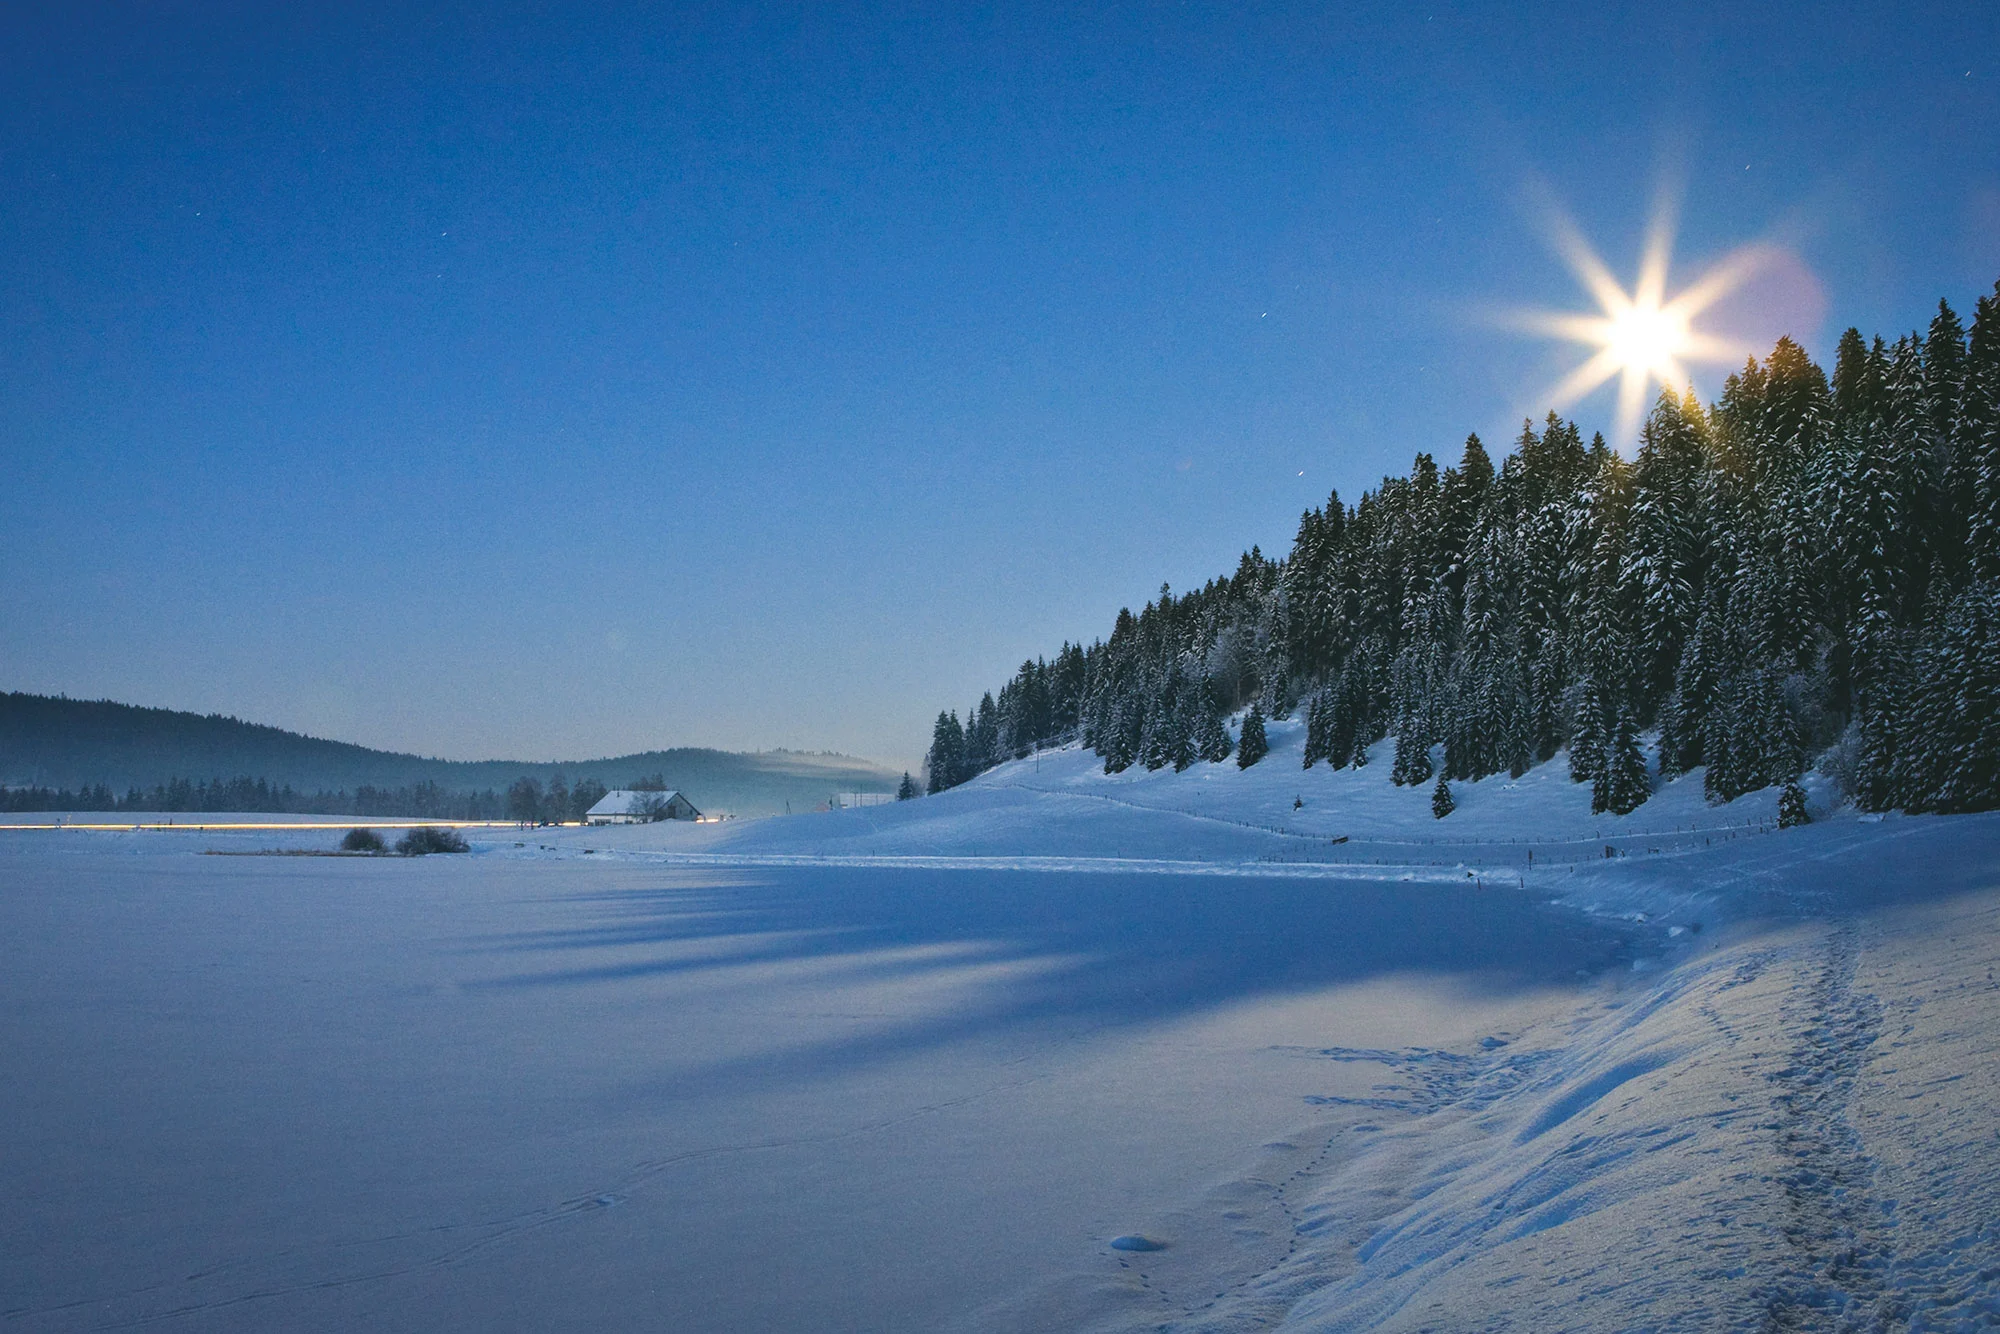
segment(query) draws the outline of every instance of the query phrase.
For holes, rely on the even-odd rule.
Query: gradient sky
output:
[[[1242,548],[1287,549],[1299,512],[1336,486],[1350,499],[1423,448],[1453,459],[1470,429],[1501,446],[1579,353],[1496,327],[1499,307],[1590,308],[1550,245],[1540,207],[1555,200],[1629,282],[1660,181],[1681,197],[1676,280],[1751,242],[1777,258],[1715,321],[1762,343],[1788,330],[1822,358],[1847,324],[1891,334],[1927,322],[1940,295],[1965,312],[2000,272],[2000,5],[1971,2],[1854,8],[1641,5],[938,7],[8,5],[0,32],[0,687],[221,712],[366,744],[457,757],[571,758],[675,744],[838,749],[914,767],[939,707],[964,707],[1027,656],[1106,631],[1117,608],[1231,569]],[[1610,428],[1609,389],[1577,405],[1585,430]]]

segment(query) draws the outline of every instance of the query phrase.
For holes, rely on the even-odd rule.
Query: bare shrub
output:
[[[411,828],[396,845],[397,853],[408,856],[418,856],[436,853],[465,853],[469,851],[466,841],[454,829],[431,826]]]

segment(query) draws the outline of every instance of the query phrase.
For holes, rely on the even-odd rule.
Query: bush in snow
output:
[[[1818,771],[1832,782],[1835,804],[1853,800],[1861,790],[1863,741],[1859,724],[1850,723],[1839,739],[1821,755],[1816,766]]]
[[[340,845],[341,851],[364,853],[383,853],[387,848],[381,836],[371,829],[357,828],[349,831],[344,837]]]
[[[468,844],[454,829],[429,826],[410,829],[397,844],[396,851],[407,856],[418,856],[436,853],[464,853],[469,851]]]

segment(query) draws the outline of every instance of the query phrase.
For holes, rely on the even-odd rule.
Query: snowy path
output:
[[[1328,1061],[1382,1060],[1401,1077],[1374,1097],[1325,1099],[1337,1115],[1267,1152],[1257,1171],[1199,1201],[1193,1215],[1235,1219],[1236,1265],[1216,1262],[1229,1248],[1214,1243],[1119,1261],[1116,1280],[1070,1278],[990,1317],[994,1327],[1120,1330],[1925,1330],[1993,1328],[2000,1317],[2000,1052],[2000,990],[1990,976],[2000,949],[2000,892],[1744,934],[1680,965],[1646,989],[1601,999],[1479,1053],[1320,1051]],[[1264,1219],[1234,1202],[1261,1195],[1283,1215]],[[1251,1257],[1246,1235],[1267,1230],[1265,1254]]]

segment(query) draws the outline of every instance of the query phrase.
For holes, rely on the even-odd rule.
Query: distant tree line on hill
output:
[[[280,794],[289,786],[297,802],[347,811],[356,800],[379,803],[386,792],[402,807],[436,789],[505,819],[509,787],[524,777],[538,782],[546,798],[560,777],[572,791],[580,776],[595,776],[615,787],[614,776],[649,775],[664,787],[663,773],[705,808],[745,815],[776,813],[792,805],[808,806],[836,791],[892,791],[899,775],[867,761],[821,752],[779,750],[737,753],[690,747],[541,762],[507,760],[451,761],[361,747],[220,716],[0,690],[0,786],[30,791],[11,800],[39,805],[67,788],[73,800],[88,791],[113,808],[137,788],[149,807],[163,790],[233,784],[239,774]],[[169,799],[197,803],[205,799],[184,793]]]
[[[15,812],[52,811],[198,813],[243,812],[369,816],[401,816],[436,819],[493,820],[504,818],[502,798],[492,791],[454,792],[428,782],[392,789],[363,785],[352,791],[299,792],[287,785],[273,785],[264,780],[241,777],[231,780],[194,781],[180,778],[148,789],[133,787],[121,796],[102,783],[76,789],[39,787],[0,787],[0,810]]]
[[[559,774],[545,790],[535,778],[525,777],[512,784],[504,795],[487,790],[456,792],[427,781],[392,789],[362,785],[354,790],[303,792],[257,779],[192,781],[179,778],[149,789],[132,788],[121,796],[102,784],[80,788],[0,787],[0,811],[21,813],[39,811],[200,813],[245,812],[482,821],[514,820],[529,823],[574,822],[607,794],[606,784],[591,776],[570,787]],[[663,791],[667,787],[661,774],[631,782],[632,790]]]
[[[1630,811],[1652,790],[1640,734],[1655,733],[1661,777],[1703,768],[1706,793],[1719,802],[1771,784],[1792,784],[1814,758],[1863,808],[1955,812],[2000,806],[2000,286],[1977,302],[1970,330],[1945,302],[1927,328],[1890,342],[1845,332],[1830,377],[1790,338],[1728,378],[1716,403],[1662,393],[1629,461],[1555,414],[1524,429],[1498,466],[1474,435],[1453,467],[1425,455],[1350,506],[1337,495],[1303,515],[1290,556],[1274,561],[1252,548],[1231,575],[1118,615],[1109,638],[1030,662],[965,715],[939,714],[929,758],[929,791],[946,789],[1007,758],[1080,737],[1113,773],[1134,764],[1176,768],[1229,753],[1224,717],[1250,704],[1280,717],[1305,711],[1305,764],[1365,765],[1369,745],[1396,737],[1391,779],[1406,786],[1525,771],[1567,747],[1571,777],[1591,784],[1598,809]]]
[[[526,776],[510,785],[506,798],[506,818],[526,823],[562,823],[578,821],[608,793],[605,784],[594,778],[581,779],[572,790],[561,776],[557,775],[545,791],[537,779]],[[639,788],[635,782],[632,790],[662,790],[663,782],[657,787]]]

